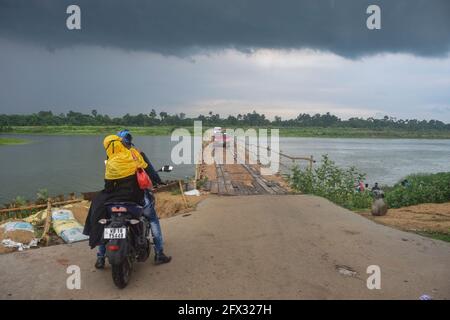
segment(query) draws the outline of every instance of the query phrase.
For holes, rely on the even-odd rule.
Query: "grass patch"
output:
[[[450,233],[446,233],[433,231],[419,231],[421,232],[417,232],[417,234],[434,239],[440,240],[443,241],[450,242]]]
[[[413,130],[391,129],[381,129],[377,130],[373,129],[334,127],[280,127],[280,136],[285,137],[311,137],[334,138],[378,138],[419,139],[450,139],[450,131],[440,130]],[[123,126],[76,126],[62,125],[60,126],[13,126],[3,129],[4,132],[18,134],[37,134],[60,135],[104,135],[114,133],[119,131],[126,127],[136,135],[144,135],[155,136],[170,135],[175,128],[183,127],[193,133],[193,126],[168,126],[164,125],[143,127]],[[259,127],[244,127],[245,130],[251,128],[258,130]],[[214,126],[208,126],[204,125],[204,130]],[[230,128],[235,128],[231,125]]]
[[[30,142],[29,140],[13,138],[4,138],[0,137],[0,145],[17,145],[26,144]]]
[[[125,128],[121,126],[13,126],[8,129],[8,133],[21,134],[36,134],[59,135],[105,135],[117,133],[119,131]],[[150,127],[125,127],[132,131],[134,135],[164,136],[170,135],[175,127],[171,126],[154,126]]]
[[[280,135],[286,137],[311,137],[334,138],[381,138],[404,139],[450,139],[450,131],[432,130],[417,130],[387,129],[381,129],[377,130],[373,129],[355,128],[333,127],[297,127],[293,128],[280,128]]]
[[[383,187],[386,195],[386,201],[390,208],[397,208],[419,204],[426,203],[442,203],[450,201],[450,172],[442,172],[444,173],[428,174],[420,174],[410,175],[401,181],[407,180],[406,184],[398,183],[392,187]]]

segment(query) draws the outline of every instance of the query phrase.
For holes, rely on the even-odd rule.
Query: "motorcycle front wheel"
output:
[[[131,274],[132,269],[131,264],[128,258],[126,258],[119,264],[112,265],[112,273],[113,281],[116,286],[121,289],[125,288],[129,282]]]

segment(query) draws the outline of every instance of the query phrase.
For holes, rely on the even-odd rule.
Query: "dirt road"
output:
[[[112,282],[110,268],[100,271],[93,269],[95,252],[90,250],[85,243],[57,246],[0,256],[0,298],[63,299],[97,298],[104,299],[193,299],[222,298],[251,299],[255,298],[332,299],[417,299],[424,293],[436,299],[450,299],[450,244],[403,232],[380,225],[316,197],[296,195],[261,196],[211,197],[199,204],[198,209],[187,216],[172,217],[161,221],[166,240],[166,251],[173,256],[173,261],[167,265],[155,266],[149,261],[143,264],[136,264],[130,285],[123,290],[116,289]],[[366,286],[366,270],[369,265],[378,265],[381,269],[381,290],[368,290]],[[78,265],[81,269],[81,290],[70,290],[66,289],[67,265]]]

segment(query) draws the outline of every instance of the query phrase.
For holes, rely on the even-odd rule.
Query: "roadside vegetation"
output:
[[[364,181],[366,174],[360,172],[354,167],[346,169],[340,168],[326,155],[323,154],[321,164],[313,169],[300,169],[297,165],[291,169],[291,174],[287,176],[289,183],[293,189],[306,194],[311,194],[324,197],[337,204],[352,210],[363,209],[369,208],[372,202],[372,197],[371,192],[367,191],[361,192],[356,191],[355,186],[359,181]],[[393,186],[383,186],[382,188],[385,194],[385,200],[390,208],[398,208],[426,203],[444,203],[450,201],[450,172],[444,172],[433,174],[417,174],[409,175]]]
[[[419,204],[426,203],[442,203],[450,201],[450,172],[444,172],[446,173],[426,174],[420,174],[410,175],[403,179],[404,183],[398,183],[391,187],[383,187],[386,195],[386,201],[390,208],[397,208]]]
[[[420,235],[443,241],[450,242],[450,231],[447,233],[431,231],[419,231],[421,232],[416,232]]]
[[[359,180],[364,181],[365,174],[360,172],[354,167],[346,169],[340,168],[327,156],[323,154],[321,164],[313,169],[307,169],[303,170],[296,166],[292,169],[292,173],[288,177],[291,186],[294,190],[299,191],[305,194],[311,194],[323,197],[341,206],[351,210],[366,209],[372,204],[372,194],[368,191],[359,192],[355,191],[355,185]]]
[[[329,113],[311,115],[303,113],[294,118],[286,119],[276,116],[271,120],[267,119],[266,115],[254,111],[250,113],[234,115],[223,117],[210,111],[207,115],[201,115],[189,118],[184,113],[170,114],[152,109],[148,114],[141,113],[136,115],[127,114],[121,117],[112,117],[100,114],[95,109],[89,114],[71,111],[66,114],[55,115],[50,111],[41,111],[37,113],[26,115],[0,114],[0,132],[38,134],[103,134],[126,127],[141,135],[169,135],[174,128],[182,127],[192,130],[193,122],[197,120],[202,121],[204,127],[210,127],[219,126],[227,128],[279,128],[281,136],[292,137],[332,137],[355,138],[450,138],[450,125],[438,120],[433,120],[397,119],[386,116],[382,118],[352,118],[345,120]]]
[[[338,167],[324,154],[321,164],[313,169],[301,169],[297,167],[292,168],[291,174],[287,176],[289,183],[294,190],[304,193],[323,197],[341,206],[359,213],[380,223],[399,228],[406,231],[411,231],[424,236],[444,241],[450,242],[450,229],[442,228],[442,224],[435,220],[435,216],[440,211],[419,211],[410,206],[425,204],[444,204],[450,201],[450,172],[431,174],[421,174],[409,175],[393,186],[387,186],[381,187],[385,193],[385,200],[389,208],[394,209],[405,210],[411,220],[405,219],[405,213],[401,212],[383,217],[372,217],[369,210],[373,200],[371,192],[366,190],[360,193],[356,190],[355,185],[359,180],[364,181],[365,174],[358,171],[354,168],[344,169]],[[438,219],[444,219],[448,215],[442,211]],[[417,229],[409,229],[415,224],[422,226]]]

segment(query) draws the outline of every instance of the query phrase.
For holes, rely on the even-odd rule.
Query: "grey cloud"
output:
[[[328,51],[351,58],[383,52],[403,52],[423,56],[445,56],[450,50],[450,1],[444,0],[279,0],[162,0],[158,1],[128,0],[0,0],[0,37],[29,42],[52,49],[81,45],[97,45],[122,49],[150,51],[170,55],[184,56],[201,51],[234,48],[245,52],[260,48],[293,49],[309,48]],[[65,28],[66,9],[69,4],[78,4],[82,11],[82,31],[70,31]],[[371,31],[366,28],[366,8],[371,4],[379,4],[382,10],[382,30]]]

